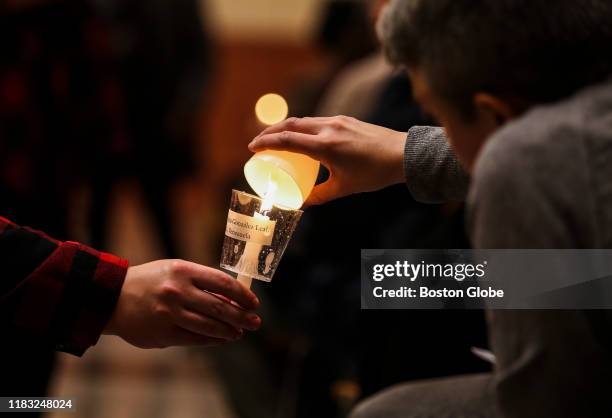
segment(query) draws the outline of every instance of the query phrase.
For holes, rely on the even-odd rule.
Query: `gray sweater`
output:
[[[454,156],[442,129],[418,127],[410,129],[405,152],[405,170],[408,188],[417,200],[436,202],[446,199],[467,198],[467,231],[475,248],[612,248],[612,81],[582,91],[562,102],[535,108],[505,126],[489,138],[478,156],[470,182]],[[490,343],[497,357],[497,365],[489,389],[504,417],[581,417],[612,416],[612,363],[610,349],[594,331],[596,324],[604,324],[608,336],[612,327],[604,311],[500,311],[488,313]]]

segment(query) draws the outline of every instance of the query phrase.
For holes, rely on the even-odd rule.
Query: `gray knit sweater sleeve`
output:
[[[407,186],[414,198],[419,201],[427,203],[439,203],[449,200],[462,200],[466,197],[469,184],[469,175],[461,166],[448,142],[444,129],[435,127],[429,127],[415,126],[409,130],[405,147],[404,166]]]

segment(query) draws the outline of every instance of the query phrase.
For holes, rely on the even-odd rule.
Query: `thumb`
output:
[[[338,186],[334,180],[330,178],[330,179],[323,183],[314,187],[304,204],[305,207],[310,206],[323,204],[335,199],[341,197]]]

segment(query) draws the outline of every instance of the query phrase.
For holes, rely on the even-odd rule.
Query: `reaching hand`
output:
[[[258,307],[259,301],[254,294],[228,275],[220,271],[194,263],[181,260],[161,260],[129,268],[125,280],[116,308],[106,328],[105,333],[119,336],[133,345],[143,348],[163,347],[177,345],[213,345],[240,338],[243,333],[242,329],[255,330],[260,327],[261,321],[257,315],[249,311]]]
[[[307,205],[321,204],[334,199],[355,193],[373,191],[404,181],[403,159],[406,133],[395,131],[344,116],[334,117],[300,118],[291,118],[269,127],[259,134],[249,145],[249,149],[254,152],[270,149],[290,151],[305,154],[319,161],[331,171],[328,181],[315,187],[305,203]]]

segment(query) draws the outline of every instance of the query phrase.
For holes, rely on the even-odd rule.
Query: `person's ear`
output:
[[[477,93],[474,97],[474,104],[477,114],[479,120],[491,130],[495,130],[516,116],[516,114],[511,105],[507,102],[495,96],[485,93]]]

